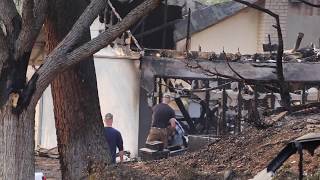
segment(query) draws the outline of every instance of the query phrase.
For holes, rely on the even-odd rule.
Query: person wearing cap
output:
[[[166,148],[168,144],[168,128],[174,131],[176,126],[175,112],[174,111],[168,104],[170,103],[170,94],[166,93],[163,97],[162,103],[160,103],[156,105],[152,108],[153,113],[152,116],[152,124],[147,139],[147,143],[153,141],[161,141],[164,143],[164,147]]]
[[[120,162],[123,162],[123,153],[124,155],[123,146],[123,142],[121,134],[119,131],[112,127],[113,121],[113,116],[111,113],[107,113],[109,114],[106,114],[104,120],[104,124],[105,128],[104,129],[106,138],[109,146],[112,163],[116,163],[116,150],[118,147],[120,158]]]

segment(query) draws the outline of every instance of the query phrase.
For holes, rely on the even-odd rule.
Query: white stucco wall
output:
[[[57,140],[55,124],[54,113],[53,101],[51,91],[51,87],[49,86],[44,92],[41,98],[38,103],[39,105],[39,118],[40,124],[39,129],[41,133],[40,134],[40,142],[39,146],[43,148],[49,149],[57,146]]]
[[[96,71],[97,80],[99,97],[102,117],[109,112],[114,115],[114,127],[120,131],[122,135],[124,143],[124,149],[131,152],[131,157],[136,157],[138,154],[138,141],[139,119],[139,106],[140,84],[139,61],[130,59],[130,57],[120,57],[118,56],[124,53],[118,48],[113,48],[107,47],[94,54],[94,60]],[[99,33],[99,30],[104,30],[104,24],[102,24],[97,20],[91,25],[91,34],[92,38],[96,37]]]
[[[139,81],[140,77],[139,72],[139,60],[119,59],[112,59],[102,56],[105,55],[111,56],[113,53],[111,49],[101,51],[95,55],[95,64],[97,79],[99,97],[102,117],[107,113],[110,112],[114,115],[114,127],[120,131],[123,137],[125,150],[131,151],[133,157],[138,155],[138,140],[139,118]],[[38,115],[36,115],[36,146],[49,149],[57,146],[56,130],[55,127],[52,96],[50,87],[47,88],[39,102]]]
[[[102,118],[106,113],[111,112],[114,116],[114,127],[120,131],[123,137],[125,150],[131,151],[132,157],[138,156],[138,139],[139,117],[139,81],[140,77],[139,70],[139,60],[133,60],[129,57],[119,57],[119,49],[115,49],[108,47],[103,49],[94,55],[94,60],[96,71],[98,89]],[[36,142],[36,146],[49,149],[57,146],[57,141],[54,117],[52,96],[50,87],[48,87],[44,93],[38,104],[37,113],[35,120],[37,124],[35,128],[36,132],[35,138]],[[91,29],[92,38],[98,35],[98,30],[103,28],[103,24],[99,23],[95,21]],[[30,67],[30,76],[32,75],[32,70]]]
[[[43,94],[38,103],[36,107],[35,120],[35,148],[39,148],[37,147],[49,149],[53,148],[57,146],[57,138],[56,133],[54,116],[53,107],[53,101],[50,86],[43,92]],[[32,76],[35,71],[31,66],[29,66],[27,72],[27,79],[31,79]]]
[[[138,141],[139,119],[139,81],[140,77],[139,72],[139,61],[135,60],[123,59],[110,59],[102,57],[101,51],[95,55],[95,63],[98,87],[99,98],[100,102],[102,117],[109,112],[114,115],[114,122],[113,126],[121,132],[123,138],[124,144],[124,148],[132,153],[132,156],[138,156]],[[110,52],[103,54],[110,54]]]
[[[224,20],[204,30],[194,34],[191,37],[191,50],[197,51],[200,44],[202,51],[213,52],[222,52],[223,47],[227,53],[234,53],[238,52],[238,47],[242,54],[248,53],[252,54],[257,52],[258,32],[259,12],[252,9],[246,8],[235,15]],[[177,50],[183,50],[185,46],[185,39],[177,42]]]

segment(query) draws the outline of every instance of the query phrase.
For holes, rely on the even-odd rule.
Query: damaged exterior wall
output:
[[[103,117],[107,113],[111,112],[114,116],[114,121],[113,126],[121,132],[123,138],[124,144],[124,149],[131,152],[132,157],[136,157],[138,152],[138,143],[139,119],[139,86],[140,88],[139,79],[139,60],[124,59],[106,59],[101,51],[95,55],[95,64],[97,79],[99,98],[101,110]]]
[[[276,0],[278,1],[270,0],[265,0],[264,6],[272,11],[280,15],[280,20],[283,36],[285,49],[290,49],[294,48],[295,40],[296,42],[297,34],[300,32],[304,33],[304,37],[302,42],[301,47],[309,46],[311,41],[317,45],[320,37],[319,33],[320,25],[320,9],[311,7],[300,2],[291,2],[287,0]],[[260,27],[261,26],[259,38],[259,50],[262,50],[262,43],[268,43],[267,34],[271,34],[271,39],[273,43],[278,43],[277,32],[272,26],[275,22],[274,18],[273,18],[266,14],[262,14]],[[316,0],[308,1],[316,4],[319,2]]]
[[[287,22],[287,38],[286,38],[284,43],[288,45],[287,47],[289,48],[293,48],[297,35],[298,31],[304,33],[304,37],[302,42],[301,43],[301,47],[306,47],[304,46],[310,45],[311,42],[315,44],[317,48],[318,47],[320,46],[319,43],[320,33],[319,35],[320,25],[320,8],[313,8],[309,6],[304,5],[300,3],[291,3],[289,6]],[[319,1],[315,0],[311,1],[309,2],[319,3]]]
[[[252,54],[257,52],[259,53],[263,52],[262,45],[268,43],[268,34],[270,34],[272,44],[273,43],[278,43],[278,38],[276,29],[271,26],[275,24],[275,19],[267,14],[259,12],[250,8],[245,8],[241,10],[242,6],[237,5],[235,2],[229,2],[224,5],[215,5],[215,7],[205,8],[206,9],[215,9],[211,12],[207,12],[204,10],[197,10],[200,12],[194,12],[191,18],[191,50],[197,51],[200,44],[202,51],[213,52],[211,51],[221,52],[223,47],[227,53],[236,53],[239,47],[242,54]],[[312,42],[318,46],[320,36],[318,32],[320,28],[320,9],[311,7],[302,3],[286,0],[258,0],[250,2],[255,2],[259,5],[279,14],[285,49],[293,49],[298,33],[302,31],[305,35],[300,47],[304,47]],[[186,30],[188,28],[184,18],[184,22],[179,24],[176,28],[176,44],[177,50],[185,50],[185,44]],[[313,0],[309,2],[317,3],[319,1]],[[194,30],[195,27],[202,27],[198,30]],[[227,9],[232,6],[234,8]]]
[[[204,30],[194,34],[191,37],[190,50],[197,51],[200,45],[203,52],[222,52],[223,48],[224,48],[226,52],[234,53],[238,52],[238,47],[241,53],[248,54],[252,54],[258,52],[257,46],[258,36],[258,24],[260,12],[255,10],[246,8],[238,13],[232,17],[222,21]],[[177,42],[176,46],[177,50],[181,51],[185,49],[185,44],[186,40],[184,39]]]
[[[141,86],[149,92],[153,92],[154,88],[154,84],[153,82],[154,76],[158,76],[176,78],[195,79],[199,79],[214,78],[217,76],[209,76],[204,74],[204,71],[197,69],[192,69],[188,68],[185,60],[181,60],[168,58],[144,57],[142,65],[142,80]],[[238,62],[230,62],[231,67],[247,80],[255,80],[263,82],[264,81],[269,82],[277,80],[277,76],[274,72],[275,63],[260,63]],[[291,82],[318,82],[320,78],[320,74],[319,70],[320,66],[320,63],[314,62],[316,63],[283,63],[285,80]],[[226,62],[222,61],[213,62],[205,60],[189,60],[188,65],[190,66],[198,62],[204,69],[208,69],[212,72],[218,72],[219,74],[231,76],[238,78],[232,71],[228,66]],[[259,66],[261,67],[254,67]]]

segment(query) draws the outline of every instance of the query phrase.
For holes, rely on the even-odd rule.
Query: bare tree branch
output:
[[[13,1],[11,0],[1,0],[0,3],[0,19],[3,22],[6,29],[7,36],[9,37],[11,45],[13,46],[14,45],[13,43],[17,38],[21,28],[21,18],[19,14]]]
[[[251,84],[258,85],[262,87],[266,87],[264,88],[270,90],[274,92],[279,92],[281,91],[277,88],[273,86],[267,84],[263,84],[257,81],[249,80],[245,78],[241,75],[233,68],[229,62],[230,62],[230,60],[227,56],[225,52],[224,53],[224,54],[226,58],[226,62],[231,71],[239,77],[241,81],[238,82],[242,82],[247,84]]]
[[[5,96],[6,80],[8,72],[7,70],[8,68],[9,50],[8,45],[8,40],[5,35],[1,28],[0,30],[0,105],[2,105],[5,100]]]
[[[98,14],[102,11],[103,11],[106,6],[106,1],[104,0],[92,0],[91,2],[77,21],[66,37],[58,45],[51,53],[51,55],[55,55],[61,53],[65,53],[65,54],[72,51],[76,45],[77,41],[81,38],[83,34],[92,23],[98,16]]]
[[[224,74],[218,72],[216,68],[215,67],[214,71],[211,70],[202,66],[203,65],[200,65],[199,61],[195,61],[194,60],[195,64],[190,64],[192,63],[185,62],[186,66],[190,69],[198,69],[205,73],[205,75],[210,76],[218,76],[229,79],[240,82],[244,82],[245,80],[246,79],[241,79],[236,77]]]
[[[320,8],[320,4],[314,4],[305,0],[298,0],[301,2],[305,4],[316,8]]]
[[[278,15],[268,9],[266,9],[258,5],[254,4],[251,3],[246,1],[240,0],[233,0],[233,1],[243,4],[247,6],[258,10],[266,13],[275,18],[279,16]]]
[[[141,51],[142,49],[138,41],[137,40],[132,34],[130,30],[127,30],[127,33],[129,37],[131,37],[138,49]],[[122,21],[122,18],[121,17],[112,4],[110,0],[108,0],[108,4],[113,12],[115,14],[119,21]]]
[[[1,78],[2,69],[3,65],[8,58],[8,54],[7,39],[4,33],[0,27],[0,76]]]
[[[159,0],[146,0],[136,8],[129,13],[123,20],[105,31],[95,38],[83,45],[70,52],[68,52],[72,46],[81,36],[80,34],[90,25],[97,16],[99,12],[104,9],[101,7],[94,7],[97,6],[105,5],[105,0],[93,0],[73,27],[69,34],[67,36],[59,45],[46,59],[42,67],[38,70],[33,78],[36,83],[36,89],[34,93],[35,94],[31,94],[31,103],[35,104],[40,97],[42,93],[49,84],[54,79],[55,75],[65,70],[69,67],[92,55],[101,49],[109,44],[120,35],[135,23],[141,18],[154,9],[158,6],[161,1]],[[78,33],[77,28],[79,29],[80,33]],[[32,83],[32,80],[29,82]]]
[[[247,80],[242,76],[238,73],[238,72],[233,69],[229,62],[230,60],[227,56],[225,52],[223,52],[225,57],[226,57],[226,62],[231,71],[235,74],[241,79],[245,82]]]
[[[245,78],[235,71],[231,66],[229,62],[227,62],[228,65],[231,70],[232,71],[238,76],[236,77],[220,73],[219,73],[217,69],[215,67],[214,71],[211,70],[202,66],[198,61],[194,61],[196,65],[186,62],[186,66],[191,69],[198,69],[202,71],[205,75],[210,76],[217,76],[222,77],[228,79],[234,80],[235,81],[244,83],[249,84],[258,85],[265,88],[265,89],[270,90],[274,92],[279,93],[280,91],[278,88],[266,83],[262,83],[258,81],[254,80],[250,80]]]
[[[34,5],[34,0],[25,0],[23,1],[22,10],[22,28],[24,28],[25,27],[27,22],[33,22],[29,24],[31,24],[34,22],[35,16],[34,11],[33,13]],[[30,25],[29,27],[31,27]]]
[[[4,104],[8,98],[7,93],[8,77],[11,73],[11,70],[10,70],[14,63],[13,57],[15,49],[15,42],[18,37],[19,33],[21,29],[21,18],[19,14],[13,1],[11,0],[0,0],[0,20],[4,28],[5,34],[3,31],[1,26],[0,39],[0,76],[0,106]]]
[[[273,12],[269,10],[252,3],[246,1],[240,0],[233,0],[236,2],[247,5],[247,6],[258,10],[268,14],[269,15],[275,18],[276,22],[276,25],[274,26],[277,30],[278,38],[278,42],[277,59],[277,72],[278,78],[280,81],[284,81],[283,70],[282,64],[283,48],[283,40],[281,28],[280,23],[279,15],[278,15]]]
[[[23,1],[22,22],[22,28],[17,41],[16,44],[16,48],[15,59],[18,59],[26,53],[31,52],[32,49],[37,37],[38,36],[44,22],[44,21],[46,14],[48,2],[47,0],[25,0]],[[28,61],[30,57],[24,57],[27,59],[23,59]]]
[[[147,0],[132,11],[120,22],[115,26],[112,27],[106,31],[102,33],[97,37],[93,39],[89,42],[81,46],[70,53],[68,55],[68,59],[70,59],[70,63],[76,63],[81,60],[78,59],[81,58],[90,54],[92,55],[109,44],[117,37],[121,35],[123,31],[123,29],[129,29],[134,23],[152,10],[156,8],[160,2],[159,0]],[[108,40],[109,38],[109,41],[105,41]]]
[[[30,84],[35,82],[31,82],[26,87],[26,80],[27,68],[31,54],[32,49],[42,27],[44,21],[45,15],[47,8],[47,0],[41,0],[43,1],[38,0],[34,1],[35,0],[24,0],[23,2],[22,21],[22,25],[21,30],[16,40],[12,42],[14,45],[13,50],[11,54],[9,54],[12,60],[9,65],[11,66],[12,70],[7,79],[10,79],[9,83],[7,83],[7,89],[8,93],[18,93],[22,96],[27,92],[20,92],[28,89],[28,94],[34,90]],[[25,98],[23,97],[21,101],[25,101]],[[19,98],[19,103],[21,102]]]
[[[283,59],[283,38],[281,28],[279,15],[278,15],[273,12],[269,10],[252,3],[246,1],[240,0],[232,0],[234,1],[243,4],[247,5],[247,6],[258,10],[268,14],[269,15],[275,18],[276,22],[276,25],[272,26],[276,28],[278,37],[278,46],[276,63],[277,67],[276,66],[277,75],[279,82],[280,92],[282,101],[284,104],[284,106],[290,110],[290,97],[288,84],[285,81],[283,70],[282,57]]]
[[[0,48],[4,48],[1,46],[6,46],[7,42],[6,44],[7,39],[5,34],[1,27],[1,23],[0,26]]]

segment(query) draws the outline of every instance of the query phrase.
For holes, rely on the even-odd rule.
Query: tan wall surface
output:
[[[300,32],[304,33],[304,37],[300,47],[304,47],[312,42],[318,47],[319,46],[320,30],[320,9],[318,8],[313,8],[309,6],[305,5],[298,3],[300,4],[291,4],[289,7],[287,22],[287,37],[284,42],[287,46],[285,47],[292,48],[293,48],[297,37],[297,34]],[[313,2],[316,3],[316,1]]]
[[[223,46],[226,52],[235,53],[239,50],[237,49],[240,48],[240,52],[244,54],[247,53],[253,53],[257,52],[258,32],[258,25],[260,14],[258,11],[246,8],[234,16],[229,18],[202,31],[197,33],[193,34],[191,38],[191,50],[197,51],[200,44],[202,51],[209,51],[222,52]],[[185,40],[182,40],[177,43],[177,50],[183,50],[185,45]]]
[[[264,12],[261,16],[260,26],[259,33],[259,39],[258,46],[260,53],[262,50],[262,44],[264,43],[268,43],[268,34],[270,34],[272,44],[276,43],[277,45],[278,41],[278,37],[277,30],[272,26],[276,24],[276,23],[275,19],[269,15],[265,13]],[[289,1],[287,0],[265,0],[263,5],[261,5],[279,15],[280,19],[280,24],[282,31],[283,39],[286,40],[287,38],[287,25],[288,7]],[[284,45],[286,49],[287,48],[285,43]]]

